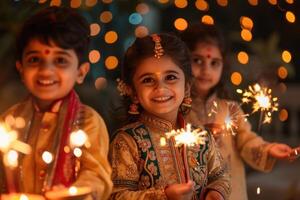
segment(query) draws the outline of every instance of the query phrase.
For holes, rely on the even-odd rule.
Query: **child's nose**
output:
[[[47,72],[51,72],[54,68],[53,64],[49,62],[43,62],[39,68],[39,71],[42,72],[46,73]]]

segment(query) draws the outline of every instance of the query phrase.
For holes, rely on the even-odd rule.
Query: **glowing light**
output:
[[[251,18],[245,16],[241,16],[243,17],[240,17],[240,23],[243,29],[249,29],[247,30],[251,31],[253,27],[253,22]]]
[[[20,196],[20,200],[29,200],[29,199],[25,194],[21,194]]]
[[[257,6],[258,4],[258,0],[248,0],[248,3],[253,6]]]
[[[82,154],[82,150],[79,148],[74,148],[73,153],[75,156],[79,158],[79,156],[80,158]]]
[[[235,85],[240,85],[242,81],[242,75],[238,72],[233,72],[231,75],[231,82]]]
[[[88,138],[86,134],[83,130],[79,129],[79,130],[72,132],[70,136],[70,145],[73,147],[79,147],[83,146],[86,142]]]
[[[108,4],[112,3],[113,0],[102,0],[102,2]]]
[[[114,31],[108,31],[105,35],[105,37],[104,38],[106,43],[111,44],[115,43],[116,42],[118,38],[118,34]]]
[[[5,155],[4,153],[4,157],[3,159],[5,166],[11,167],[13,168],[18,166],[18,155],[17,151],[13,150],[9,150]]]
[[[44,151],[42,155],[42,157],[43,161],[47,164],[50,164],[53,160],[53,156],[50,152],[46,151]]]
[[[141,15],[138,13],[132,13],[129,17],[129,22],[134,25],[140,24],[141,23],[143,19]]]
[[[79,8],[81,5],[81,0],[71,0],[70,5],[71,8]]]
[[[177,18],[174,23],[175,28],[178,30],[182,31],[186,29],[188,25],[187,21],[183,18]]]
[[[64,149],[65,154],[66,153],[70,153],[70,147],[69,146],[65,146]]]
[[[136,7],[136,11],[139,13],[144,15],[148,13],[150,9],[149,10],[149,6],[145,3],[139,3]]]
[[[167,144],[166,139],[165,137],[161,137],[160,140],[160,145],[162,146],[166,146],[166,142]]]
[[[287,21],[291,23],[294,23],[296,20],[296,18],[293,12],[289,11],[287,11],[285,16],[286,16]]]
[[[249,57],[247,53],[243,51],[240,51],[237,56],[238,61],[242,64],[247,64],[249,60]]]
[[[283,122],[287,120],[288,118],[288,111],[285,109],[281,109],[279,113],[279,120]]]
[[[261,191],[260,187],[257,187],[257,193],[258,195],[262,192]]]
[[[174,3],[177,8],[183,8],[187,7],[188,3],[188,1],[186,0],[175,0]]]
[[[292,4],[294,3],[294,0],[286,0],[287,3]]]
[[[96,5],[97,4],[97,0],[85,0],[85,5],[88,7],[92,7]]]
[[[205,24],[212,25],[214,24],[214,19],[209,15],[205,15],[201,18],[201,22]]]
[[[15,127],[19,129],[26,127],[25,126],[25,122],[24,118],[20,117],[17,117],[15,120]]]
[[[77,188],[75,186],[71,186],[69,189],[69,194],[72,195],[76,195],[77,193]]]
[[[38,3],[42,4],[48,1],[46,0],[39,0]]]
[[[277,73],[279,78],[284,79],[286,79],[288,75],[288,71],[287,70],[284,66],[280,66],[278,69]]]
[[[59,6],[57,7],[61,6],[61,0],[51,0],[50,5],[51,6]]]
[[[142,38],[143,37],[147,36],[149,33],[148,28],[144,26],[138,26],[135,30],[135,36],[138,37]]]
[[[226,7],[228,4],[228,0],[217,0],[217,4],[223,7]]]
[[[159,3],[164,4],[168,3],[170,1],[168,0],[158,0]]]
[[[111,21],[113,17],[111,12],[109,11],[105,11],[101,13],[100,17],[100,21],[103,23],[109,23]]]
[[[287,91],[287,87],[286,84],[281,82],[280,84],[279,82],[279,89],[281,93],[285,93]]]
[[[261,123],[269,123],[271,122],[271,118],[272,112],[277,111],[278,111],[278,101],[277,103],[278,98],[271,95],[272,91],[271,89],[264,87],[262,87],[258,84],[254,84],[253,86],[249,86],[247,91],[246,89],[243,93],[242,92],[242,90],[237,90],[237,92],[242,94],[242,102],[244,103],[248,103],[252,102],[252,113],[259,111],[263,114],[264,118],[263,122]]]
[[[252,39],[252,35],[251,31],[247,30],[248,29],[243,29],[241,32],[241,36],[243,40],[247,41],[251,41]]]
[[[107,82],[106,78],[102,77],[100,77],[96,79],[95,83],[95,87],[97,90],[101,90],[106,88],[107,84]]]
[[[191,124],[187,124],[185,129],[176,130],[172,130],[171,132],[166,133],[166,136],[169,140],[169,138],[174,137],[176,146],[180,146],[183,145],[192,146],[200,144],[205,144],[206,139],[207,141],[206,134],[207,136],[207,131],[198,129],[191,131]]]
[[[282,53],[282,59],[285,63],[289,63],[291,61],[292,57],[291,53],[287,50],[284,50]]]
[[[276,5],[277,4],[277,0],[268,0],[268,2],[272,5]]]
[[[99,51],[97,50],[91,50],[89,53],[89,61],[92,63],[97,63],[100,59],[101,56]]]
[[[91,36],[95,36],[98,35],[101,30],[100,25],[96,23],[92,23],[91,25],[90,23],[90,34]]]
[[[209,7],[208,3],[204,0],[196,0],[195,5],[195,7],[199,10],[203,11],[207,11],[209,8]]]
[[[116,68],[118,65],[118,59],[114,56],[108,56],[105,61],[105,65],[107,69],[111,70]]]

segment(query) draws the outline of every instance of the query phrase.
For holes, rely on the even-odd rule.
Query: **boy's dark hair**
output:
[[[190,51],[193,52],[199,43],[203,43],[212,44],[216,46],[217,46],[220,51],[223,58],[223,68],[221,77],[219,82],[210,92],[210,94],[217,92],[217,96],[221,98],[228,98],[228,94],[225,89],[225,81],[228,79],[230,68],[227,56],[227,50],[225,40],[222,33],[221,32],[215,25],[210,25],[198,23],[194,24],[193,24],[186,29],[181,35],[181,39],[186,43]]]
[[[89,26],[87,22],[84,17],[77,13],[74,9],[62,7],[53,7],[49,7],[40,11],[28,19],[24,24],[21,30],[18,35],[17,40],[17,59],[21,61],[23,52],[29,42],[33,39],[37,39],[41,42],[50,46],[50,42],[52,41],[58,46],[64,49],[73,49],[76,53],[80,64],[87,61],[87,52],[89,44],[89,39],[90,31]]]
[[[154,57],[154,53],[155,43],[150,35],[142,38],[137,38],[133,44],[127,50],[125,54],[124,61],[122,68],[122,78],[128,85],[133,86],[132,81],[136,68],[142,61],[150,57]],[[191,73],[191,66],[189,50],[185,44],[181,39],[174,35],[165,33],[160,34],[156,34],[161,38],[161,44],[164,51],[164,56],[169,56],[175,64],[179,66],[182,70],[184,72],[186,83],[189,82],[192,76]]]

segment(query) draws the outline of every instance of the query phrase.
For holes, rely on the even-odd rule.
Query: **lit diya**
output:
[[[45,197],[50,200],[81,200],[88,196],[90,193],[91,195],[91,188],[89,187],[79,187],[71,186],[73,187],[62,189],[49,191],[45,193]]]
[[[17,193],[12,193],[10,194],[5,194],[1,195],[1,200],[45,200],[45,198],[43,196],[34,194]]]

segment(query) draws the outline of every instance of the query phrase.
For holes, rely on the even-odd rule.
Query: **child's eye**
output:
[[[32,56],[32,57],[27,58],[27,62],[30,64],[33,64],[38,63],[42,60],[40,58],[36,56]]]
[[[200,65],[202,65],[203,61],[201,58],[194,58],[192,59],[193,63]]]
[[[55,59],[55,64],[62,65],[64,65],[68,63],[68,60],[66,58],[62,57],[59,57]]]
[[[142,83],[149,84],[154,83],[154,79],[150,77],[145,77],[147,78],[142,79]]]
[[[170,74],[166,76],[165,79],[168,80],[177,80],[178,78],[176,75]]]
[[[211,66],[214,67],[218,67],[222,66],[223,62],[220,60],[214,60],[211,62]]]

